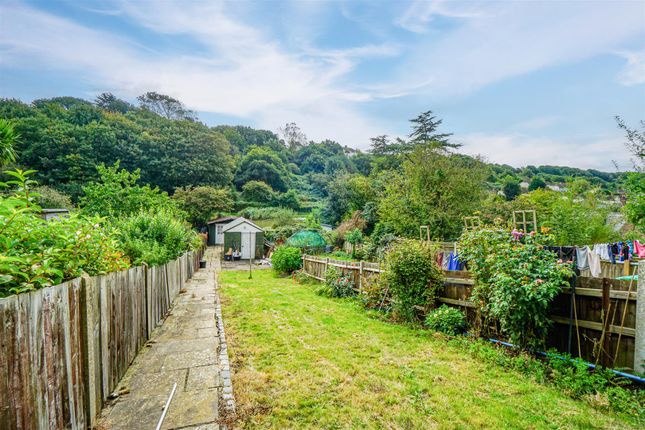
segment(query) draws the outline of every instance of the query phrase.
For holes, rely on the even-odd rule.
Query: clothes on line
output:
[[[452,271],[458,271],[463,270],[464,266],[462,262],[459,259],[458,255],[453,252],[450,252],[448,260],[448,266],[447,270]]]

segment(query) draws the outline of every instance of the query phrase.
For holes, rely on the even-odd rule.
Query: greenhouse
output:
[[[308,253],[323,252],[327,243],[324,237],[318,232],[314,230],[301,230],[288,238],[285,245],[301,248]]]

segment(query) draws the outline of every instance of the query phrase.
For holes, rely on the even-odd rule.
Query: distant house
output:
[[[244,217],[240,217],[228,223],[223,227],[224,239],[224,253],[230,249],[241,252],[241,259],[259,258],[263,258],[264,244],[264,230]]]
[[[526,190],[528,189],[530,184],[528,182],[524,181],[522,182],[520,182],[520,186],[522,190]]]
[[[207,222],[208,230],[208,246],[220,245],[224,245],[224,226],[239,218],[234,216],[225,216]]]
[[[41,209],[40,216],[42,218],[45,220],[48,220],[64,218],[69,217],[69,210],[67,209]]]

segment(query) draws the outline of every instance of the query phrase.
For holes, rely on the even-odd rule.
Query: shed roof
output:
[[[218,224],[227,223],[232,221],[238,219],[238,217],[232,216],[224,216],[207,222],[207,224]]]
[[[247,219],[242,217],[240,217],[235,220],[229,223],[224,227],[223,231],[226,232],[236,227],[241,224],[245,223],[250,225],[259,231],[263,231],[263,229],[250,221],[250,220]]]

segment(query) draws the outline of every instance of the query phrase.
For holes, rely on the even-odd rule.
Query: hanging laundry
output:
[[[463,270],[463,265],[462,263],[459,259],[458,255],[452,252],[451,252],[449,256],[448,270],[451,271],[458,271]]]
[[[639,258],[645,258],[645,244],[641,244],[638,240],[634,240],[634,251],[635,255]]]
[[[602,274],[600,255],[596,254],[586,245],[587,254],[587,258],[589,266],[589,269],[591,273],[592,277],[598,277]]]
[[[515,229],[513,229],[511,233],[514,239],[514,240],[519,241],[520,239],[524,234],[524,233]]]
[[[557,257],[564,262],[572,262],[576,260],[576,247],[568,246],[559,247],[557,246],[548,246],[544,248],[556,253]]]
[[[443,253],[439,252],[440,253],[437,253],[436,257],[435,257],[437,265],[440,267],[442,267],[443,263],[443,257],[444,257]]]
[[[610,257],[607,244],[595,244],[593,247],[593,252],[598,255],[599,255],[601,259],[606,261],[610,261]]]
[[[448,270],[448,268],[450,260],[449,255],[447,252],[443,252],[442,255],[442,264],[441,266],[444,271]]]
[[[609,260],[613,264],[615,264],[616,263],[615,258],[615,256],[613,252],[613,246],[612,244],[608,244],[607,247],[608,248]]]
[[[588,253],[589,248],[587,247],[576,247],[577,266],[579,270],[584,270],[589,268],[589,264],[588,257],[589,251]]]
[[[621,261],[623,261],[630,260],[631,256],[631,250],[629,244],[626,242],[625,241],[622,245],[621,252]]]

